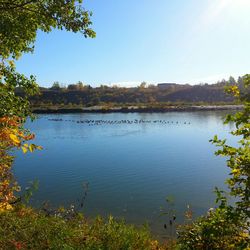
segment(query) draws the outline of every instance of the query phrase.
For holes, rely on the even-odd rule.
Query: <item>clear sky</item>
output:
[[[38,32],[34,53],[24,55],[17,63],[17,69],[27,75],[36,75],[38,83],[42,86],[51,86],[54,81],[66,84],[74,83],[80,80],[87,84],[94,86],[101,84],[111,85],[115,84],[126,85],[137,84],[143,81],[150,83],[166,82],[189,83],[193,84],[203,82],[213,83],[223,78],[227,78],[231,75],[236,77],[250,72],[250,0],[119,0],[85,0],[84,5],[87,9],[93,11],[93,28],[97,34],[96,39],[86,39],[79,34],[62,31],[54,31],[48,34]]]

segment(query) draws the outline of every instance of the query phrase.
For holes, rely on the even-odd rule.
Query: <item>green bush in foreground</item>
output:
[[[179,236],[178,239],[178,245],[180,250],[241,250],[245,250],[249,249],[249,235],[245,227],[244,220],[240,221],[239,217],[235,218],[235,212],[234,208],[226,207],[224,208],[218,208],[213,211],[209,212],[207,216],[201,217],[192,223],[180,227],[178,231]]]
[[[165,247],[161,247],[157,240],[152,240],[147,229],[145,228],[138,228],[138,229],[131,225],[127,225],[122,221],[116,221],[110,216],[106,221],[99,217],[92,221],[87,221],[82,214],[78,214],[71,218],[66,220],[57,215],[49,216],[42,212],[37,212],[31,208],[21,207],[11,211],[0,213],[0,249],[61,249],[59,250],[66,249],[105,249],[109,250],[126,249],[141,249],[145,250],[150,249],[168,249]]]
[[[250,162],[250,74],[246,74],[243,79],[245,88],[240,89],[236,86],[231,86],[227,91],[238,98],[244,105],[243,110],[233,115],[228,115],[224,123],[233,123],[235,127],[231,134],[238,137],[239,141],[236,147],[227,144],[227,140],[221,140],[216,136],[210,141],[220,148],[215,154],[219,156],[227,157],[227,165],[230,170],[230,174],[226,182],[230,191],[229,195],[235,199],[234,205],[229,205],[223,191],[216,189],[218,207],[205,216],[190,224],[179,228],[179,239],[178,241],[180,248],[185,250],[192,249],[206,249],[211,250],[215,249],[224,250],[250,249]]]

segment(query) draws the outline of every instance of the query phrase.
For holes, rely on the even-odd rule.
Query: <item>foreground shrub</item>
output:
[[[230,191],[229,195],[234,198],[235,202],[234,206],[229,205],[223,191],[216,189],[217,201],[221,205],[206,216],[189,225],[180,228],[179,232],[180,236],[179,241],[180,245],[180,249],[209,249],[207,250],[218,249],[224,250],[250,249],[250,167],[250,75],[248,74],[243,77],[244,82],[244,86],[231,86],[227,91],[235,96],[240,102],[244,104],[243,110],[233,115],[228,115],[224,123],[232,122],[236,128],[230,133],[240,139],[236,147],[228,145],[226,140],[221,140],[216,136],[211,141],[220,148],[216,153],[216,155],[227,157],[227,165],[230,170],[230,174],[226,182]]]
[[[141,249],[145,250],[164,249],[156,240],[152,240],[150,234],[146,228],[138,228],[138,229],[131,225],[127,225],[122,221],[117,221],[110,217],[106,220],[99,217],[92,221],[88,221],[81,213],[68,220],[64,219],[57,215],[49,216],[42,212],[38,212],[30,208],[22,207],[11,211],[7,211],[0,213],[0,249],[61,249],[108,249],[112,250],[123,249]]]
[[[180,227],[178,231],[178,242],[180,250],[191,250],[195,249],[214,250],[216,249],[221,250],[237,250],[250,249],[249,235],[245,224],[241,222],[238,216],[232,207],[226,207],[224,208],[218,208],[213,211],[209,212],[209,214],[200,218],[194,222]]]

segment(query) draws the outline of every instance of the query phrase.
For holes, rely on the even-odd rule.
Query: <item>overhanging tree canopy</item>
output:
[[[37,32],[39,30],[49,33],[53,29],[59,29],[74,32],[80,32],[86,37],[95,37],[95,32],[90,28],[91,22],[90,18],[91,13],[85,10],[82,5],[82,0],[74,1],[76,0],[0,0],[0,210],[12,209],[12,204],[15,200],[14,192],[20,190],[13,177],[11,169],[14,157],[9,153],[15,148],[22,148],[23,152],[32,151],[36,148],[41,148],[33,144],[28,145],[26,141],[35,138],[33,134],[23,128],[23,125],[27,117],[31,114],[30,107],[27,97],[38,91],[38,86],[35,81],[35,76],[28,78],[21,74],[16,72],[14,62],[10,59],[18,59],[22,53],[33,51]],[[17,87],[23,89],[25,94],[25,97],[16,96],[15,91]]]
[[[24,52],[29,52],[33,50],[37,32],[39,30],[46,32],[50,32],[53,28],[75,32],[80,32],[86,37],[95,37],[95,32],[90,28],[91,22],[90,17],[92,13],[84,9],[82,4],[83,0],[4,0],[0,0],[0,57],[5,58],[12,57],[17,58]]]

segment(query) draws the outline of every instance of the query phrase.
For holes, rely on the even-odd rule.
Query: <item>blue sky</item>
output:
[[[67,85],[79,81],[95,86],[102,84],[112,85],[116,84],[125,86],[136,85],[143,81],[150,83],[169,82],[197,84],[201,82],[213,83],[223,78],[227,78],[231,75],[237,77],[249,72],[250,66],[249,54],[250,50],[250,0],[136,0],[128,0],[124,1],[116,0],[85,0],[84,5],[87,9],[93,11],[93,28],[97,34],[96,39],[86,39],[79,34],[62,31],[54,31],[48,34],[38,32],[34,54],[25,54],[17,63],[17,69],[27,75],[34,74],[37,78],[37,82],[42,86],[51,86],[55,80]]]

